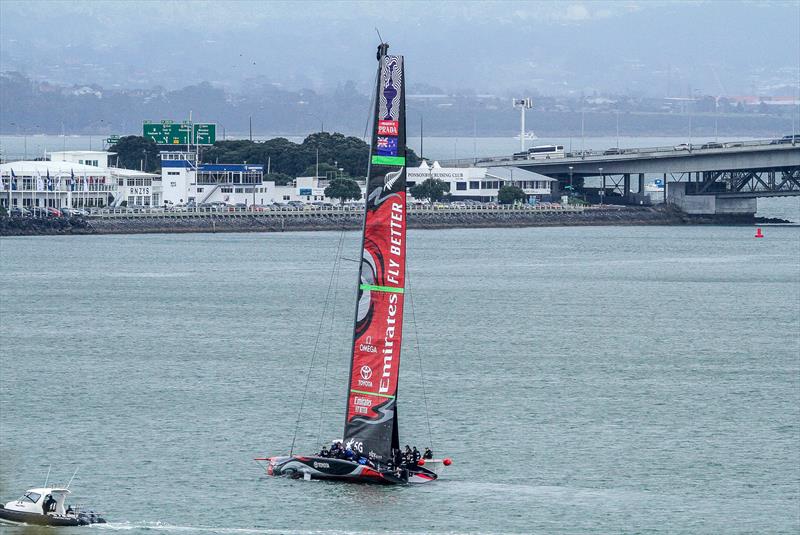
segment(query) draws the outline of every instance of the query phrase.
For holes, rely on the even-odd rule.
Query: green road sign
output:
[[[190,143],[194,145],[212,145],[215,141],[216,125],[207,123],[198,123],[193,125],[193,132],[187,122],[179,123],[175,123],[171,121],[162,121],[157,123],[151,122],[147,122],[143,123],[143,137],[153,140],[156,144],[163,145],[185,145]],[[188,138],[191,131],[192,133],[191,139]]]
[[[119,142],[120,138],[120,136],[118,135],[111,135],[110,137],[106,139],[106,143],[109,144],[115,144]]]

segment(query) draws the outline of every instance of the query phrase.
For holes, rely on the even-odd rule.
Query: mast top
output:
[[[382,57],[387,55],[388,51],[389,45],[388,43],[380,42],[382,43],[378,46],[377,53],[377,60],[380,61]]]

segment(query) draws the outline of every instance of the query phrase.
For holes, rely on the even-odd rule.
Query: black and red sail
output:
[[[404,68],[402,56],[387,55],[387,45],[379,47],[378,83],[376,93],[370,161],[366,191],[366,208],[358,296],[344,437],[345,445],[379,463],[388,461],[399,446],[396,405],[402,332],[405,276],[406,230],[406,142]]]

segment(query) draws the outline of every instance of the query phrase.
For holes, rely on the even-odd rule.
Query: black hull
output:
[[[55,516],[11,510],[0,505],[0,518],[7,521],[27,524],[32,525],[57,526],[78,526],[87,525],[95,523],[105,523],[105,520],[95,515],[82,514],[78,516]]]
[[[287,456],[268,458],[267,475],[289,477],[295,479],[313,479],[355,483],[394,485],[404,485],[410,483],[421,483],[437,479],[437,474],[422,467],[414,467],[408,470],[394,472],[371,467],[346,460],[312,456]]]

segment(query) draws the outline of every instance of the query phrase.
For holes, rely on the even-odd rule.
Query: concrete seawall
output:
[[[234,216],[226,214],[196,214],[178,217],[133,217],[52,219],[0,218],[0,236],[83,234],[187,233],[242,232],[270,232],[357,229],[361,227],[363,215],[357,212],[330,214],[299,213],[284,217],[276,214],[253,214]],[[733,215],[721,216],[705,216],[689,215],[670,207],[628,207],[608,206],[580,211],[472,211],[439,213],[434,211],[412,212],[408,215],[410,228],[436,229],[442,228],[530,227],[537,226],[644,225],[725,224],[748,224],[783,221],[772,221],[746,216]]]

